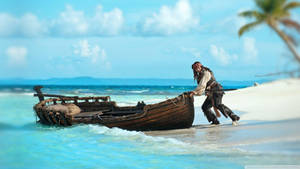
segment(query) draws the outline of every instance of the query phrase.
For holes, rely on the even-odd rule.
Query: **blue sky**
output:
[[[229,0],[225,2],[218,0],[119,0],[91,0],[87,1],[79,0],[74,1],[68,0],[45,1],[29,0],[25,1],[9,0],[2,0],[0,4],[0,78],[13,78],[18,77],[35,79],[39,78],[87,76],[109,78],[192,78],[191,64],[195,61],[199,61],[212,69],[219,80],[254,80],[259,79],[258,75],[294,69],[295,65],[292,56],[277,35],[266,26],[261,26],[239,38],[237,34],[238,28],[249,21],[237,16],[239,12],[254,8],[254,0]],[[292,19],[300,21],[300,9],[292,11]]]

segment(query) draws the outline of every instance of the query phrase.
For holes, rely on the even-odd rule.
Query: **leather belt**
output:
[[[218,84],[216,83],[218,82],[214,81],[206,87],[206,90],[209,90],[216,85]]]

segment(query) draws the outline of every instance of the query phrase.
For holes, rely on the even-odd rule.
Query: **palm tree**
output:
[[[239,16],[250,18],[254,18],[256,20],[241,27],[238,33],[240,37],[241,36],[246,32],[254,28],[254,27],[263,23],[265,23],[273,29],[281,38],[286,44],[294,56],[296,60],[300,63],[300,56],[297,52],[295,47],[296,43],[293,38],[285,33],[281,30],[279,28],[279,24],[282,24],[288,27],[294,28],[300,32],[300,25],[296,22],[290,19],[290,15],[289,11],[300,6],[300,2],[287,2],[287,0],[255,0],[255,2],[258,8],[258,10],[253,10],[245,11],[239,14]]]

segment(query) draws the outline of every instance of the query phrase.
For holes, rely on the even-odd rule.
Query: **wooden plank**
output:
[[[106,125],[110,125],[110,123],[116,125],[114,126],[120,125],[125,126],[129,126],[134,124],[137,125],[144,125],[150,120],[154,120],[153,116],[152,117],[148,115],[146,117],[137,119],[135,120],[128,119],[124,120],[116,121],[115,123],[112,119],[111,121],[112,122],[104,123]],[[166,115],[167,116],[171,116],[170,113],[175,112],[181,110],[181,108],[177,108],[177,109],[170,110],[167,112],[162,113],[158,114],[156,114],[156,117],[155,115],[156,119],[162,118],[161,117]],[[184,109],[183,111],[185,111]]]
[[[36,108],[34,108],[36,114],[41,121],[42,121],[42,118],[40,114],[40,111],[36,110]]]
[[[58,120],[57,122],[54,112],[51,112],[49,113],[50,117],[54,123],[54,124],[58,124]]]
[[[64,117],[64,113],[60,112],[59,117],[60,121],[59,119],[59,124],[65,126],[66,126],[66,121]]]
[[[77,114],[72,117],[77,118],[93,117],[95,115],[101,115],[104,113],[101,111],[94,111],[92,112],[84,112]]]
[[[148,121],[144,123],[142,122],[144,121],[138,121],[142,123],[135,122],[131,123],[131,125],[116,124],[112,125],[109,124],[110,127],[118,127],[130,130],[137,130],[141,131],[148,130],[161,130],[166,129],[183,128],[190,127],[192,124],[192,120],[191,120],[189,125],[186,121],[187,120],[182,121],[178,121],[170,120],[170,116],[166,115],[168,116],[161,117],[159,120],[155,120],[151,119]],[[180,124],[180,126],[176,125],[179,124]]]
[[[154,118],[150,117],[145,118],[126,123],[120,124],[123,122],[119,122],[121,123],[117,125],[128,126],[134,125],[139,126],[147,126],[147,125],[151,126],[151,122],[152,123],[156,121],[159,121],[160,123],[163,122],[166,126],[171,122],[167,121],[162,121],[161,119],[168,117],[167,118],[174,116],[172,117],[176,116],[176,112],[179,112],[177,111],[181,109],[173,109],[175,110],[171,110],[167,112],[165,112],[161,114],[160,114]],[[184,110],[184,112],[188,110],[187,108],[182,110],[183,112]]]
[[[40,113],[42,114],[40,114],[42,118],[42,122],[45,124],[49,125],[49,123],[44,115],[44,112],[41,111]]]
[[[44,116],[47,120],[50,125],[53,125],[54,124],[52,120],[51,120],[49,116],[49,112],[44,112]]]
[[[154,129],[156,130],[165,129],[180,128],[189,127],[193,121],[194,113],[193,98],[188,97],[185,95],[181,95],[177,97],[156,104],[148,105],[144,107],[145,112],[136,106],[130,106],[122,107],[116,106],[115,102],[100,102],[94,101],[90,102],[90,100],[97,98],[95,97],[84,97],[79,99],[85,99],[89,101],[75,103],[85,112],[72,116],[65,117],[63,113],[59,113],[56,115],[49,113],[45,117],[40,114],[36,111],[37,115],[40,119],[42,123],[48,123],[62,125],[66,126],[68,125],[72,125],[72,123],[83,123],[90,124],[97,123],[105,125],[109,127],[118,127],[126,129],[135,130],[150,130]],[[94,116],[104,112],[98,110],[109,109],[109,112],[104,113],[99,120]],[[36,105],[41,107],[41,110],[47,102],[52,103],[51,99],[49,99]],[[72,100],[72,98],[65,98],[64,101]],[[115,111],[110,111],[112,108]]]
[[[107,112],[103,113],[103,116],[108,115],[121,115],[119,116],[133,114],[139,113],[142,113],[144,111],[142,110],[137,110],[133,111],[115,111]]]

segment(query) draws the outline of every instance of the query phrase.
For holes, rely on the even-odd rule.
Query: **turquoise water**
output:
[[[182,139],[169,138],[158,136],[153,136],[147,135],[141,132],[127,131],[116,128],[110,129],[106,127],[95,125],[79,125],[65,128],[44,126],[36,123],[36,118],[34,115],[32,107],[37,102],[37,98],[33,98],[32,93],[28,92],[18,93],[4,92],[0,93],[0,113],[1,117],[0,122],[0,168],[7,169],[13,168],[18,169],[47,168],[51,169],[56,168],[124,168],[132,169],[139,168],[162,168],[169,169],[178,168],[182,169],[197,168],[225,168],[238,169],[243,168],[247,164],[264,164],[268,159],[270,164],[277,164],[279,160],[284,160],[283,164],[290,164],[300,156],[276,154],[267,154],[244,151],[230,147],[224,148],[219,148],[209,144],[202,143],[194,144],[182,141]],[[147,103],[156,102],[167,97],[173,97],[173,95],[140,95],[113,95],[112,99],[117,101],[124,105],[128,105],[136,103],[136,101],[143,100]]]

